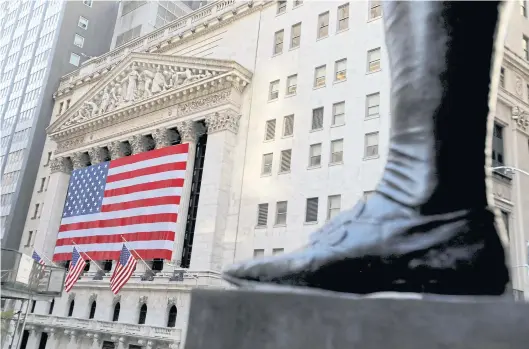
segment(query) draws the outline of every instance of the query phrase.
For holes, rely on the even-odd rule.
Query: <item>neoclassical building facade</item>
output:
[[[91,60],[77,71],[63,77],[55,95],[55,107],[23,235],[21,251],[30,254],[33,249],[48,259],[52,258],[72,170],[181,143],[189,143],[189,153],[171,260],[149,260],[139,263],[132,277],[117,296],[110,292],[109,279],[116,261],[98,261],[90,263],[72,291],[54,300],[37,300],[27,318],[25,347],[29,349],[84,348],[152,349],[183,348],[189,311],[190,291],[196,287],[226,287],[219,277],[223,266],[237,260],[291,251],[305,244],[310,233],[340,211],[373,192],[383,167],[389,132],[389,81],[379,2],[240,1],[215,1],[157,30]],[[512,189],[512,177],[499,178],[495,191],[510,224],[510,241],[516,241],[515,263],[526,263],[524,255],[529,223],[520,218],[529,207]],[[519,96],[503,98],[510,103],[501,110],[500,120],[517,130],[517,142],[527,141],[527,128],[520,119],[512,120],[512,107],[528,111],[529,88]],[[516,72],[529,87],[528,64],[518,61]],[[512,285],[523,293],[527,281],[522,268]],[[517,190],[529,182],[515,176]],[[515,163],[511,155],[506,156],[507,163]]]

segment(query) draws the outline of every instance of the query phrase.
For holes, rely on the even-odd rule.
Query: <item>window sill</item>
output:
[[[33,220],[37,219],[37,217],[32,217],[29,219]]]
[[[322,128],[312,129],[308,132],[315,132],[322,131],[323,130],[323,126]]]
[[[270,177],[272,176],[272,173],[268,173],[266,174],[261,174],[260,176],[261,178]]]
[[[282,50],[281,52],[275,53],[270,57],[273,58],[279,56],[284,52]]]
[[[371,120],[378,119],[380,118],[380,114],[376,116],[373,116],[365,117],[364,120],[365,121]]]
[[[328,33],[327,35],[316,39],[316,41],[318,41],[326,39],[330,36],[329,35]]]
[[[318,224],[318,221],[314,221],[310,222],[304,222],[304,225],[314,225]]]
[[[373,22],[382,18],[382,16],[377,16],[379,17],[372,18],[367,20],[367,23]]]
[[[375,155],[377,156],[364,157],[363,160],[364,161],[378,159],[379,157],[379,155]]]
[[[366,75],[369,75],[377,73],[381,71],[383,69],[379,69],[377,70],[372,71],[368,71],[367,70]]]
[[[282,12],[276,13],[275,17],[277,17],[283,15],[287,12],[286,9]]]
[[[316,90],[321,89],[326,87],[326,84],[325,84],[321,86],[315,86],[314,85],[313,90]]]
[[[340,80],[335,80],[333,83],[333,85],[339,84],[347,81],[347,78]]]
[[[279,97],[274,99],[269,99],[267,103],[270,103],[275,102],[279,100]]]
[[[329,163],[329,166],[334,166],[343,165],[343,161],[339,162],[337,162]]]
[[[292,172],[289,170],[287,171],[278,172],[278,175],[289,174]]]
[[[293,134],[289,135],[284,135],[280,138],[285,139],[292,138],[293,136]]]
[[[296,9],[304,5],[303,4],[302,2],[301,4],[300,4],[293,6],[293,9]]]
[[[316,165],[318,166],[309,166],[308,165],[307,170],[320,169],[321,167],[321,165]]]
[[[329,127],[333,128],[337,128],[340,127],[345,126],[345,123],[341,123],[343,124],[334,124]]]
[[[294,47],[290,47],[289,51],[294,51],[298,49],[299,49],[300,45]]]
[[[272,228],[280,228],[288,226],[285,224],[276,224],[272,226],[274,227]]]
[[[336,31],[336,34],[338,34],[349,31],[349,27],[347,27],[347,28],[339,30]]]
[[[44,191],[42,190],[38,190],[37,193],[42,193]]]
[[[297,95],[298,94],[295,93],[286,95],[285,96],[284,98],[288,98],[293,97]]]
[[[269,227],[267,226],[255,226],[255,229],[266,229]]]
[[[269,143],[274,141],[276,139],[274,138],[272,139],[270,139],[266,140],[268,139],[263,140],[263,143]]]

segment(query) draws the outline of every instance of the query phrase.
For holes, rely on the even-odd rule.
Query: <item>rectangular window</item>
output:
[[[283,128],[283,137],[285,137],[292,136],[293,134],[294,119],[294,115],[289,115],[284,117]]]
[[[32,237],[33,235],[33,231],[29,231],[28,233],[28,237],[26,243],[24,247],[28,247],[31,246]]]
[[[74,53],[71,53],[69,63],[75,66],[79,66],[80,60],[80,56]]]
[[[521,15],[527,18],[528,17],[526,3],[527,0],[520,0],[520,5]]]
[[[276,203],[276,216],[275,225],[286,225],[287,212],[288,204],[287,206],[287,201],[280,201]]]
[[[375,133],[370,133],[365,135],[365,157],[368,158],[378,156],[378,137],[379,133],[377,132],[373,132]]]
[[[303,0],[294,0],[293,5],[293,7],[295,7],[299,6],[303,4]]]
[[[316,88],[325,86],[326,82],[326,65],[321,65],[323,66],[316,67],[315,70],[314,87]]]
[[[279,84],[280,80],[277,80],[270,83],[269,92],[269,100],[274,100],[278,98],[279,94]]]
[[[345,102],[341,102],[333,104],[333,112],[332,125],[335,126],[344,125],[345,123]]]
[[[319,199],[317,197],[315,198],[308,198],[306,202],[306,214],[305,221],[306,223],[317,222],[318,218],[318,203]]]
[[[38,214],[40,204],[39,206],[38,202],[36,205],[35,203],[34,215],[33,213],[32,219],[36,219]]]
[[[64,106],[64,102],[60,102],[59,107],[58,115],[62,114],[63,106]]]
[[[301,30],[301,23],[300,23],[293,25],[291,28],[291,38],[290,49],[295,48],[300,46]]]
[[[380,61],[381,52],[380,54],[380,48],[376,48],[378,49],[369,50],[367,55],[368,57],[368,64],[367,71],[370,72],[375,72],[379,70],[381,66]]]
[[[77,34],[75,34],[74,41],[74,45],[75,45],[82,48],[84,44],[84,37],[81,36]]]
[[[256,258],[263,257],[264,255],[264,249],[254,249],[253,255],[255,259]]]
[[[505,68],[501,67],[500,72],[500,81],[499,83],[501,87],[505,88]]]
[[[349,3],[339,6],[337,15],[338,19],[337,27],[337,31],[348,29],[349,19]]]
[[[523,56],[527,62],[528,60],[529,62],[529,38],[526,36],[525,35],[522,39],[522,42]]]
[[[347,59],[342,59],[335,62],[335,81],[341,81],[346,80],[347,76]]]
[[[265,227],[267,226],[268,212],[268,203],[263,203],[258,205],[258,209],[257,226],[260,227]]]
[[[287,2],[286,0],[284,1],[278,1],[278,5],[276,14],[286,13]]]
[[[340,213],[341,207],[341,195],[334,195],[328,197],[328,199],[327,220],[329,220],[333,218]]]
[[[272,140],[275,138],[276,120],[277,119],[271,119],[273,120],[269,120],[266,122],[265,139],[266,140]]]
[[[504,166],[505,162],[504,161],[504,151],[503,132],[503,128],[501,125],[494,123],[493,138],[492,161],[492,166],[495,167]]]
[[[296,94],[297,88],[297,75],[292,75],[287,78],[287,96],[294,95]]]
[[[331,156],[330,163],[339,163],[343,162],[343,139],[337,139],[339,140],[335,140],[331,141]]]
[[[274,51],[272,52],[275,54],[273,55],[282,53],[283,49],[284,34],[284,30],[279,30],[281,31],[277,31],[274,35]]]
[[[269,175],[273,172],[272,171],[273,153],[263,154],[262,166],[262,170],[261,174],[264,175]]]
[[[328,36],[329,18],[329,12],[325,12],[325,13],[320,14],[318,18],[318,30],[317,37],[318,39],[323,38]]]
[[[508,239],[509,237],[509,213],[505,211],[501,210],[502,219],[504,223],[507,235]]]
[[[83,0],[83,4],[89,7],[92,7],[93,0]]]
[[[316,167],[321,165],[321,143],[316,144],[310,145],[309,154],[309,167]]]
[[[272,250],[272,254],[275,255],[281,254],[284,253],[284,249],[282,248],[275,248]]]
[[[48,166],[51,160],[52,152],[48,152],[47,157],[47,158],[46,162],[44,166]]]
[[[40,192],[44,191],[45,184],[46,180],[46,177],[42,177],[44,178],[41,178],[40,188],[38,192]]]
[[[70,104],[71,100],[69,99],[67,99],[66,102],[66,106],[65,110],[68,110],[70,108]]]
[[[89,20],[86,18],[82,16],[80,16],[78,22],[78,27],[82,28],[82,29],[86,30],[88,27]]]
[[[291,168],[291,157],[292,151],[293,150],[289,149],[287,150],[283,150],[281,151],[280,162],[280,173],[289,172]]]
[[[380,93],[377,93],[366,96],[366,118],[370,118],[377,117],[379,116]]]
[[[379,0],[371,0],[369,3],[369,18],[370,20],[375,19],[381,17],[382,13],[381,1]]]
[[[321,107],[319,108],[313,109],[311,130],[318,130],[323,128],[323,123],[324,109],[325,108]]]

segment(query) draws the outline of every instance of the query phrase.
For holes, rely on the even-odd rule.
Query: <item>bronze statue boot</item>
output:
[[[503,247],[498,234],[493,213],[488,208],[486,184],[486,163],[485,148],[487,136],[489,107],[489,87],[492,76],[499,74],[498,68],[491,74],[494,56],[494,42],[504,43],[495,36],[501,5],[496,2],[415,2],[388,2],[383,4],[386,40],[392,81],[391,94],[391,134],[387,165],[375,193],[365,202],[360,202],[352,209],[342,213],[313,234],[309,245],[300,251],[236,264],[225,270],[223,278],[236,285],[289,285],[360,294],[391,291],[463,295],[501,295],[509,280]]]

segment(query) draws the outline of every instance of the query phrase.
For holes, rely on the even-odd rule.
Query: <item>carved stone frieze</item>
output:
[[[106,155],[107,155],[104,149],[100,147],[95,147],[90,149],[89,148],[88,152],[90,159],[91,164],[94,165],[105,161]]]
[[[67,174],[71,174],[73,168],[71,160],[65,157],[57,157],[52,159],[50,163],[50,167],[51,173],[62,172]]]
[[[205,120],[209,134],[221,131],[228,130],[236,134],[238,131],[240,115],[232,111],[223,111],[207,115]]]
[[[62,141],[57,143],[57,148],[54,153],[60,153],[77,147],[83,144],[84,140],[84,136],[80,136],[82,137],[78,137]]]
[[[512,118],[516,123],[518,128],[519,128],[524,131],[529,131],[529,113],[516,106],[512,108]]]
[[[88,154],[79,152],[78,153],[74,153],[72,157],[72,161],[74,170],[83,168],[88,166],[89,162],[89,159]]]
[[[127,155],[128,150],[126,146],[123,142],[119,141],[115,141],[111,143],[110,143],[108,147],[110,152],[110,156],[112,160],[118,159],[122,157]]]
[[[91,99],[84,102],[82,107],[62,126],[66,127],[78,124],[106,113],[148,98],[165,91],[181,87],[200,80],[208,78],[220,72],[207,69],[197,69],[165,64],[155,64],[132,62],[128,67],[111,81]]]
[[[210,95],[192,100],[187,102],[181,103],[178,107],[178,115],[184,115],[192,113],[211,108],[229,100],[231,93],[228,89],[220,92],[214,93]]]
[[[140,296],[139,299],[138,303],[141,305],[142,304],[146,304],[148,299],[148,296]]]

